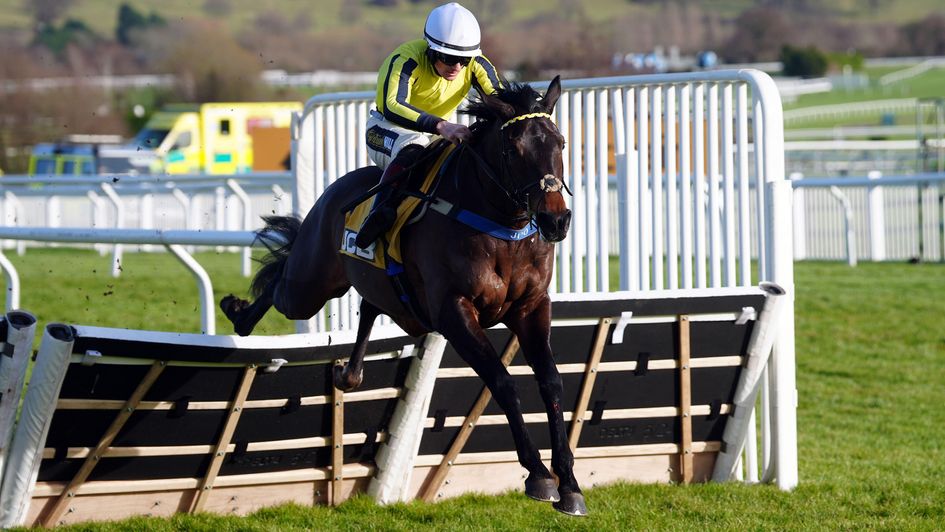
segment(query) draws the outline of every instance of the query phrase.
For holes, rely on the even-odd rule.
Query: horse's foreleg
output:
[[[337,365],[333,367],[333,378],[334,386],[340,390],[347,392],[355,390],[360,386],[363,376],[363,362],[372,328],[375,320],[380,313],[379,309],[362,299],[360,306],[360,319],[355,344],[351,355],[347,363],[343,365]]]
[[[552,468],[559,481],[558,490],[561,500],[554,502],[554,507],[561,512],[573,515],[587,515],[587,509],[584,499],[573,472],[573,454],[569,444],[561,403],[563,391],[562,379],[555,364],[550,344],[550,301],[545,301],[541,306],[526,315],[520,316],[518,320],[509,320],[508,325],[517,336],[528,363],[534,372],[547,413],[552,447]]]
[[[441,309],[436,329],[443,334],[462,358],[477,374],[483,380],[507,418],[516,447],[519,463],[530,473],[525,483],[526,495],[539,500],[557,500],[557,494],[551,474],[541,460],[538,450],[526,429],[515,384],[475,318],[476,312],[471,302],[464,298],[444,305]]]

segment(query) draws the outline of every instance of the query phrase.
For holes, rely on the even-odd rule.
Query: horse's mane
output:
[[[540,112],[544,110],[541,94],[526,83],[509,83],[507,87],[498,89],[493,96],[502,102],[511,106],[517,114]],[[471,127],[474,133],[480,133],[499,121],[504,122],[513,116],[507,116],[507,111],[492,103],[486,98],[479,98],[473,102],[462,112],[475,118],[475,122]]]

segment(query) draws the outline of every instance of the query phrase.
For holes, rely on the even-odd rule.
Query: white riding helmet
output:
[[[474,15],[467,9],[457,3],[453,2],[437,7],[431,11],[425,23],[424,35],[430,49],[454,56],[475,57],[481,54],[480,45],[481,33],[479,24]]]

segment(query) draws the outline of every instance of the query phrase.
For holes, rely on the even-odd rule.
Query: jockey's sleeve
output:
[[[410,104],[412,85],[412,77],[419,74],[417,70],[418,64],[415,59],[402,55],[393,55],[387,65],[387,71],[384,77],[383,100],[383,114],[386,119],[396,124],[411,129],[431,133],[436,133],[436,125],[443,119],[426,112]]]
[[[503,83],[496,69],[485,56],[479,55],[472,60],[469,66],[472,70],[472,82],[480,92],[491,94],[495,93],[498,89],[503,87]]]

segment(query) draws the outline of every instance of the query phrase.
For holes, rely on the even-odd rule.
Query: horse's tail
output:
[[[270,252],[259,260],[263,264],[256,274],[251,285],[251,291],[254,298],[258,298],[267,291],[271,283],[282,276],[286,262],[294,242],[300,230],[301,220],[293,216],[266,216],[262,218],[266,224],[264,228],[256,232],[257,237]]]

